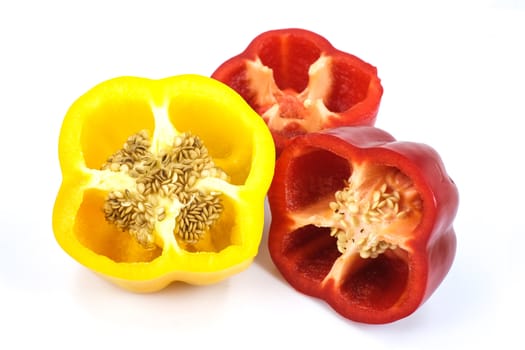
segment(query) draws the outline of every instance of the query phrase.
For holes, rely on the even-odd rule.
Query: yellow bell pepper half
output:
[[[273,176],[275,157],[275,149],[270,132],[263,121],[236,92],[218,81],[198,75],[181,75],[158,80],[134,77],[121,77],[106,81],[91,89],[72,104],[63,121],[59,139],[59,157],[63,179],[53,210],[53,229],[57,242],[75,260],[125,289],[140,292],[158,291],[175,280],[194,284],[211,284],[222,280],[247,268],[256,256],[262,236],[264,221],[264,200]]]

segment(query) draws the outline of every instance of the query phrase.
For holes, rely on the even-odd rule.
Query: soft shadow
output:
[[[268,248],[268,237],[270,228],[271,220],[271,214],[269,206],[268,198],[266,196],[264,205],[265,213],[265,219],[263,233],[258,253],[254,260],[255,263],[263,268],[264,270],[277,279],[284,281],[284,280],[275,266],[271,258]]]
[[[202,327],[203,323],[208,326],[213,326],[216,322],[220,322],[221,315],[227,312],[226,305],[228,298],[229,284],[228,280],[211,285],[203,286],[190,285],[182,282],[175,282],[160,291],[151,293],[136,293],[125,290],[86,269],[79,269],[73,290],[75,299],[95,318],[108,323],[117,323],[131,326],[143,323],[147,320],[155,320],[155,324],[168,327],[179,326],[185,329],[193,327]]]
[[[471,325],[480,322],[485,322],[488,309],[492,307],[496,308],[498,303],[498,296],[493,284],[487,279],[486,274],[476,265],[467,266],[456,264],[439,287],[430,298],[413,313],[405,318],[392,323],[378,326],[372,325],[357,324],[358,327],[365,331],[380,334],[384,337],[395,339],[399,339],[400,335],[413,336],[417,334],[433,334],[436,340],[443,339],[460,330],[467,324]]]
[[[357,323],[341,318],[342,322],[348,322],[365,332],[398,339],[401,333],[413,336],[413,332],[422,331],[430,331],[437,336],[442,336],[456,332],[467,324],[488,322],[485,314],[490,313],[490,309],[497,309],[501,303],[500,297],[497,286],[501,281],[494,280],[484,269],[484,264],[473,264],[468,251],[463,250],[458,252],[453,265],[445,279],[429,299],[412,314],[395,322],[383,325],[369,325]],[[267,200],[266,204],[266,216],[264,232],[259,254],[254,261],[278,280],[284,281],[271,259],[268,249],[268,235],[271,218]],[[326,304],[327,309],[331,308]]]

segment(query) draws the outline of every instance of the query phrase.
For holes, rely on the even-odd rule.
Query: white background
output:
[[[1,116],[0,269],[0,341],[10,344],[6,349],[34,346],[97,349],[110,347],[159,349],[192,348],[290,348],[461,349],[479,346],[517,348],[521,346],[524,305],[524,239],[523,122],[525,115],[525,71],[524,67],[525,1],[441,1],[433,3],[398,1],[367,1],[364,7],[349,1],[161,1],[4,1],[0,6],[0,112]],[[248,270],[214,286],[200,287],[176,284],[156,294],[140,295],[125,292],[99,278],[70,258],[55,242],[51,227],[51,211],[61,178],[57,157],[57,139],[63,116],[72,102],[95,84],[116,76],[129,75],[157,78],[186,73],[210,75],[221,62],[242,51],[255,36],[265,30],[299,26],[322,34],[336,47],[356,55],[377,67],[385,90],[376,126],[387,130],[399,139],[428,143],[438,151],[459,188],[461,203],[455,223],[459,249],[452,269],[436,293],[414,315],[393,324],[379,326],[361,325],[341,318],[322,302],[297,293],[281,278],[269,259],[265,236],[254,264]]]

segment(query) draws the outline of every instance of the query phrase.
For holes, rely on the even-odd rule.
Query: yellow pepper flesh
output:
[[[264,122],[237,93],[225,85],[210,78],[194,75],[182,75],[158,80],[133,77],[121,77],[101,83],[76,100],[65,115],[59,139],[59,157],[63,178],[53,210],[53,227],[56,240],[65,251],[83,265],[124,288],[140,292],[158,291],[174,281],[181,281],[193,284],[208,284],[217,282],[247,268],[257,253],[264,225],[264,198],[272,180],[275,158],[275,150],[271,135]],[[191,244],[175,238],[173,231],[174,221],[168,219],[155,226],[155,247],[144,247],[129,234],[106,220],[104,213],[104,202],[111,190],[124,190],[129,187],[128,177],[120,173],[100,169],[109,157],[121,148],[128,138],[144,129],[151,135],[151,152],[157,153],[178,135],[189,132],[202,140],[215,165],[229,175],[228,180],[207,177],[198,184],[203,188],[220,193],[223,211],[203,239]],[[174,215],[180,214],[175,208]]]

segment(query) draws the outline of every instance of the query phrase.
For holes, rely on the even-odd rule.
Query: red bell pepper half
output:
[[[336,49],[324,37],[307,30],[292,28],[268,31],[257,36],[242,53],[229,59],[217,68],[212,77],[228,85],[238,92],[265,121],[273,135],[278,155],[289,139],[297,135],[338,126],[353,125],[374,125],[383,91],[376,68],[353,55]]]
[[[373,127],[358,127],[342,127],[295,137],[283,151],[277,161],[274,180],[268,195],[272,218],[268,241],[271,258],[285,279],[298,291],[324,300],[343,316],[354,321],[374,324],[389,323],[410,315],[432,294],[448,273],[455,255],[456,241],[453,222],[458,206],[458,190],[446,172],[440,156],[429,146],[418,143],[396,141],[389,133]]]

